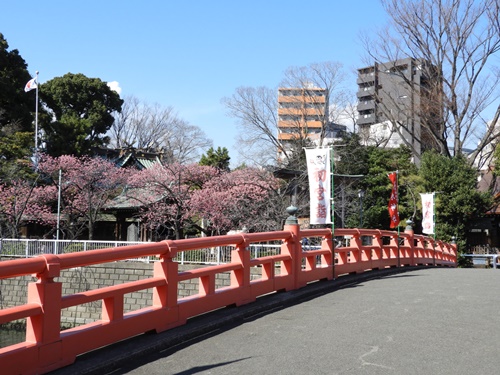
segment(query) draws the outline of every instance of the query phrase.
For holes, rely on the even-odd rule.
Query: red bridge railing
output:
[[[29,275],[35,276],[38,281],[29,283],[26,304],[0,310],[0,324],[26,318],[26,340],[0,349],[0,366],[3,374],[42,374],[73,363],[78,355],[148,331],[160,332],[186,323],[188,318],[229,305],[241,305],[253,302],[259,296],[272,292],[298,289],[313,281],[334,279],[344,274],[357,273],[390,267],[423,265],[456,267],[456,246],[414,234],[410,231],[400,234],[390,231],[359,229],[339,229],[335,231],[335,250],[330,229],[301,230],[297,224],[285,225],[284,231],[242,234],[163,242],[59,255],[43,255],[33,258],[0,262],[0,279]],[[157,256],[161,259],[154,264],[153,277],[65,296],[62,295],[62,283],[56,280],[62,270],[123,260],[140,258],[146,256]],[[173,260],[178,252],[195,250],[215,246],[234,246],[230,263],[179,272],[178,264]],[[61,309],[102,300],[101,320],[61,331]],[[152,289],[153,295],[149,305],[131,312],[124,312],[124,294]],[[251,259],[248,244],[264,241],[282,241],[280,254]],[[188,297],[178,298],[178,283],[191,279],[198,279],[198,294]],[[301,245],[301,239],[318,237],[322,246],[311,251]],[[216,288],[216,274],[231,273],[230,286]],[[261,270],[258,279],[251,278],[251,270],[254,266]]]

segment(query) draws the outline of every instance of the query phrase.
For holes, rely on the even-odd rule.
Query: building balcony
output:
[[[309,128],[323,128],[321,127],[325,124],[321,121],[307,121],[306,125],[305,126]]]
[[[323,107],[321,108],[279,108],[278,111],[278,115],[282,115],[295,116],[299,119],[302,117],[307,116],[324,116],[325,114],[325,108]]]
[[[279,96],[278,99],[278,103],[313,103],[322,104],[326,104],[326,96],[309,96],[305,95],[307,96]]]
[[[365,101],[359,101],[357,106],[357,110],[359,111],[374,110],[375,110],[376,106],[376,102],[373,100],[369,100]]]
[[[360,84],[365,84],[371,82],[375,82],[375,80],[376,76],[374,72],[371,73],[358,75],[357,82],[358,86]]]
[[[357,124],[361,126],[364,125],[370,125],[376,123],[376,118],[374,114],[368,114],[364,115],[359,115],[357,120]]]
[[[307,122],[300,120],[295,121],[291,120],[287,120],[289,121],[278,121],[278,128],[288,128],[286,129],[293,128],[299,129],[312,128],[320,128],[323,126],[323,122],[319,121],[307,121]]]
[[[357,97],[360,98],[368,96],[373,96],[375,93],[375,86],[370,86],[366,87],[361,87],[359,88],[357,93]]]
[[[285,141],[296,140],[300,138],[300,135],[297,133],[279,133],[278,136],[278,140],[281,141]]]

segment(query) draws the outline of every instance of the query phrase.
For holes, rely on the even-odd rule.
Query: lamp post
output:
[[[359,188],[358,195],[360,202],[359,206],[360,212],[360,223],[359,228],[362,228],[363,224],[363,199],[365,192],[364,190],[360,189]]]

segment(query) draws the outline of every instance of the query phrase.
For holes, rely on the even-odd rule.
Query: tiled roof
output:
[[[120,195],[116,197],[110,202],[106,205],[105,209],[106,211],[119,210],[137,210],[144,206],[141,196],[149,195],[148,200],[151,201],[151,200],[158,201],[163,198],[160,196],[150,198],[151,192],[145,188],[126,188]]]
[[[161,161],[158,153],[132,149],[97,149],[96,154],[103,158],[112,162],[117,166],[121,168],[124,168],[129,166],[133,166],[141,170],[150,168],[157,163],[161,163]]]

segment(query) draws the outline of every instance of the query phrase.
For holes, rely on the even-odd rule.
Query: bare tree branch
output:
[[[382,0],[383,5],[391,19],[390,27],[377,33],[376,40],[365,39],[366,49],[372,61],[385,64],[407,58],[413,58],[422,61],[421,67],[428,77],[435,77],[428,85],[425,92],[418,91],[419,97],[423,99],[418,108],[413,108],[412,116],[419,119],[423,127],[422,132],[430,136],[434,145],[442,154],[450,156],[461,154],[466,147],[476,147],[471,156],[472,161],[482,157],[481,152],[492,142],[496,143],[499,136],[489,124],[491,119],[487,114],[491,107],[500,97],[498,89],[500,75],[492,60],[500,49],[500,37],[498,16],[499,0]],[[408,92],[422,89],[411,85],[410,81],[406,80]],[[436,126],[436,118],[428,115],[441,112],[441,118]],[[407,124],[396,121],[398,129],[412,130],[405,128]],[[409,111],[405,107],[399,104],[400,111]]]
[[[190,124],[180,118],[171,106],[164,107],[158,104],[151,105],[142,102],[134,96],[125,98],[121,113],[115,114],[115,121],[112,127],[110,136],[112,140],[111,144],[117,148],[135,148],[154,151],[163,153],[167,162],[191,163],[197,161],[203,152],[212,146],[212,142],[199,127]]]
[[[312,105],[293,106],[298,111],[302,111],[302,115],[291,119],[289,127],[293,130],[294,141],[298,146],[294,149],[301,149],[309,140],[307,125],[302,119],[307,118],[321,121],[321,131],[319,135],[319,143],[323,144],[326,135],[327,125],[332,122],[340,121],[340,117],[348,118],[353,114],[343,109],[353,105],[344,86],[346,76],[342,69],[342,64],[335,62],[323,62],[301,67],[291,67],[285,73],[284,78],[280,84],[280,88],[303,88],[303,94],[307,99],[296,98],[303,104],[307,102]],[[239,87],[230,99],[225,97],[222,101],[228,110],[229,115],[238,120],[241,131],[238,141],[241,145],[246,160],[257,161],[258,164],[277,164],[278,149],[281,151],[282,164],[288,164],[293,158],[292,151],[283,146],[278,135],[278,89],[272,89],[265,87]],[[313,105],[319,100],[314,90],[307,91],[309,87],[320,88],[326,91],[327,111],[316,112],[320,106]],[[329,112],[329,116],[324,115]],[[321,100],[325,100],[324,96]]]

